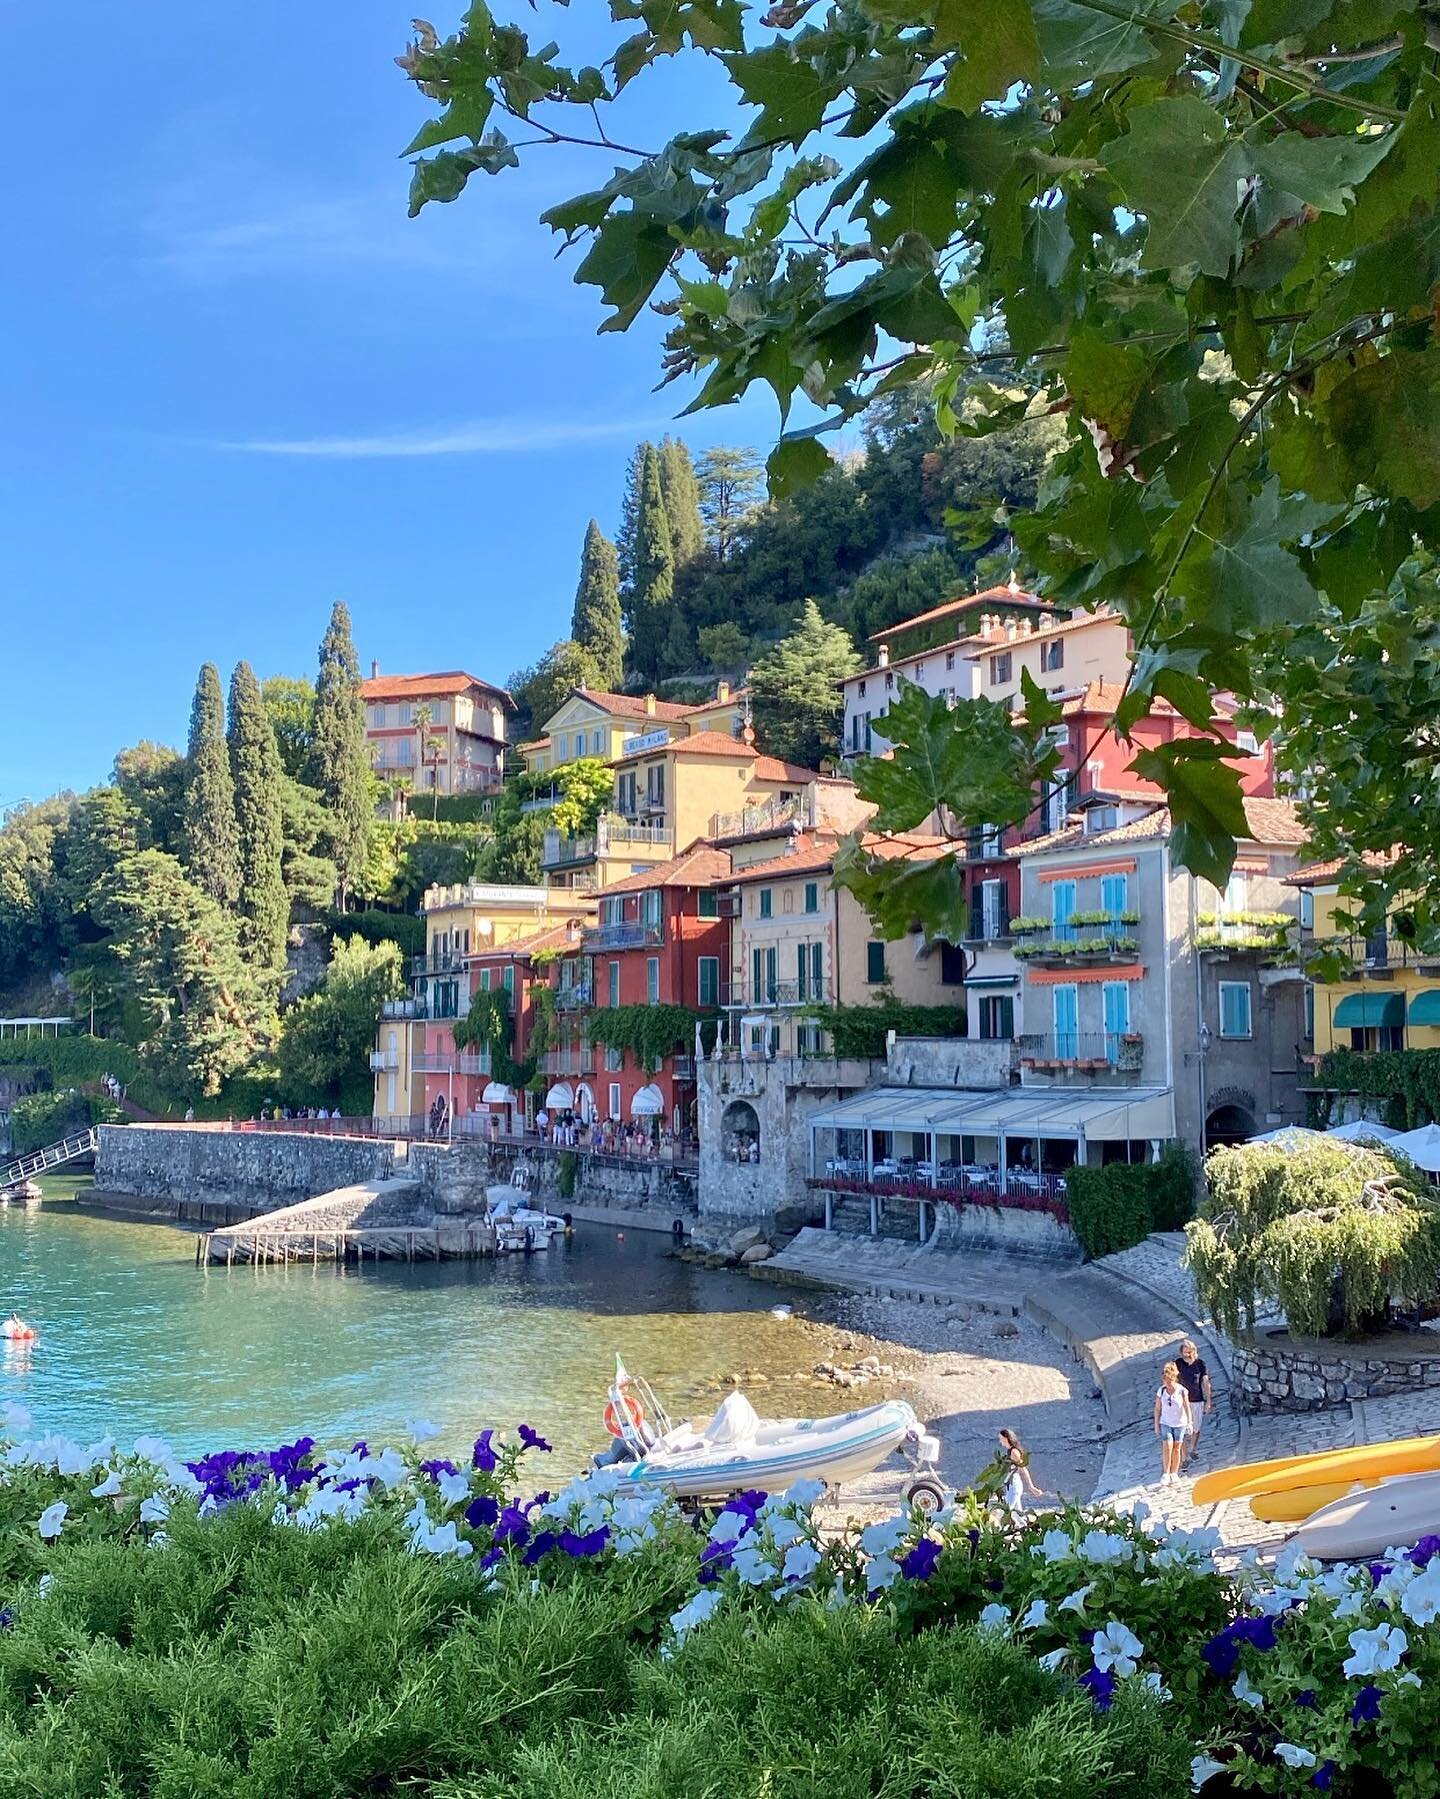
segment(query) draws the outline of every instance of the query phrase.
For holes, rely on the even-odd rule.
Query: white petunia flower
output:
[[[1411,1622],[1422,1626],[1432,1624],[1440,1613],[1440,1558],[1432,1558],[1422,1574],[1407,1585],[1400,1599],[1400,1609]]]
[[[1353,1653],[1343,1664],[1343,1671],[1348,1678],[1367,1678],[1377,1673],[1390,1671],[1397,1667],[1408,1646],[1408,1638],[1404,1629],[1386,1624],[1370,1630],[1360,1629],[1350,1633],[1348,1640]]]
[[[733,1553],[733,1565],[742,1582],[750,1586],[759,1587],[778,1577],[779,1570],[760,1545],[752,1539],[747,1538],[738,1544]]]
[[[1049,1604],[1044,1598],[1036,1598],[1031,1603],[1019,1621],[1019,1627],[1027,1630],[1039,1628],[1049,1621]]]
[[[1057,1671],[1067,1658],[1070,1652],[1068,1648],[1062,1647],[1051,1651],[1039,1658],[1039,1665],[1047,1671],[1053,1673]]]
[[[1039,1555],[1048,1562],[1052,1562],[1068,1559],[1074,1554],[1074,1545],[1069,1534],[1062,1530],[1052,1528],[1045,1531],[1038,1545],[1032,1547],[1032,1552]]]
[[[473,1553],[473,1544],[467,1540],[459,1538],[456,1526],[452,1521],[436,1527],[425,1527],[423,1531],[418,1529],[413,1536],[414,1546],[422,1552],[440,1557],[450,1555],[463,1559]]]
[[[1192,1788],[1197,1791],[1216,1775],[1225,1772],[1225,1764],[1205,1755],[1196,1755],[1191,1761],[1191,1774]]]
[[[808,1580],[820,1565],[822,1557],[815,1545],[807,1540],[793,1545],[786,1554],[782,1568],[782,1574],[787,1582],[799,1582]]]
[[[441,1473],[437,1479],[437,1489],[446,1505],[456,1505],[466,1502],[470,1495],[470,1482],[464,1474]]]
[[[1282,1742],[1275,1745],[1275,1755],[1289,1767],[1297,1769],[1316,1767],[1317,1758],[1315,1753],[1301,1746]]]
[[[56,1501],[42,1513],[37,1526],[39,1535],[44,1539],[50,1540],[58,1537],[61,1533],[64,1521],[68,1513],[68,1504],[63,1501]]]
[[[377,1480],[388,1490],[402,1483],[409,1472],[400,1454],[392,1447],[387,1447],[378,1455],[363,1457],[361,1478]]]
[[[808,1510],[821,1499],[825,1490],[825,1483],[817,1479],[806,1477],[792,1483],[785,1493],[784,1497],[787,1504]]]
[[[1112,1672],[1118,1677],[1123,1678],[1135,1673],[1139,1658],[1143,1653],[1143,1645],[1121,1621],[1110,1619],[1096,1634],[1091,1645],[1095,1667],[1103,1672]]]
[[[1083,1615],[1086,1601],[1094,1589],[1093,1583],[1081,1587],[1059,1602],[1058,1610]]]
[[[1006,1607],[998,1603],[990,1603],[979,1614],[978,1625],[981,1630],[1003,1632],[1008,1628],[1010,1621],[1010,1613]]]
[[[723,1590],[710,1585],[699,1590],[670,1619],[673,1641],[664,1645],[661,1651],[663,1657],[667,1659],[683,1644],[690,1631],[709,1619],[723,1602]]]
[[[1156,1671],[1148,1671],[1143,1677],[1142,1683],[1146,1689],[1162,1702],[1169,1702],[1173,1697],[1172,1691],[1163,1683],[1161,1675]]]
[[[41,1575],[38,1582],[38,1592],[40,1597],[45,1597],[54,1585],[55,1576],[48,1572]]]
[[[866,1526],[861,1534],[860,1545],[865,1552],[873,1556],[891,1556],[910,1534],[914,1523],[908,1515],[896,1514],[889,1519]]]
[[[1112,1565],[1130,1558],[1133,1553],[1133,1546],[1130,1540],[1122,1535],[1092,1528],[1080,1542],[1078,1552],[1081,1558],[1097,1565]]]
[[[807,1539],[808,1529],[807,1524],[793,1517],[776,1517],[767,1521],[768,1531],[775,1550],[784,1550],[795,1544]]]
[[[1237,1701],[1256,1709],[1262,1709],[1265,1702],[1263,1694],[1254,1686],[1245,1670],[1241,1668],[1232,1687],[1232,1692]]]
[[[139,1511],[141,1521],[147,1523],[161,1523],[168,1517],[170,1509],[168,1501],[161,1494],[155,1494],[143,1500]]]
[[[122,1492],[122,1484],[118,1470],[110,1469],[103,1481],[91,1489],[91,1496],[97,1498],[117,1496]]]
[[[0,1426],[7,1435],[19,1435],[33,1427],[33,1414],[22,1404],[11,1401],[0,1405]]]
[[[899,1564],[890,1555],[874,1555],[866,1565],[867,1592],[872,1594],[888,1588],[893,1585],[899,1574]]]
[[[134,1445],[134,1453],[137,1457],[158,1464],[163,1464],[173,1459],[174,1452],[166,1440],[156,1435],[144,1435],[136,1439]]]

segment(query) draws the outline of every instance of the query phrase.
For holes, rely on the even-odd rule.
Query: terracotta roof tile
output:
[[[508,691],[463,671],[447,671],[430,674],[369,677],[361,682],[363,699],[380,702],[437,695],[461,694],[473,686],[495,695],[513,707],[514,703]]]
[[[1004,585],[957,597],[872,635],[867,641],[882,642],[894,636],[938,619],[951,616],[984,603],[1004,604],[1042,610],[1051,610],[1051,603],[1026,590]]]
[[[735,870],[734,884],[760,879],[776,879],[798,874],[824,871],[832,865],[840,837],[833,833],[808,833],[795,838],[792,852]],[[861,839],[864,847],[886,859],[930,860],[956,848],[948,839],[913,832],[893,837],[868,833]]]
[[[564,948],[571,940],[568,926],[559,923],[498,944],[471,951],[467,959],[473,963],[510,957],[526,957],[536,952],[554,948]],[[588,915],[583,915],[588,924]],[[578,948],[578,937],[575,941]]]
[[[1098,847],[1164,838],[1169,834],[1171,821],[1168,808],[1156,802],[1152,810],[1140,818],[1108,830],[1086,834],[1082,824],[1070,825],[1047,836],[1020,843],[1006,853],[1015,857],[1031,856],[1084,845]],[[1298,846],[1304,842],[1304,828],[1295,807],[1287,801],[1246,797],[1244,803],[1249,831],[1246,841],[1267,845]]]
[[[683,719],[692,708],[655,699],[653,712],[648,710],[646,697],[619,694],[608,691],[577,687],[569,697],[581,697],[595,704],[612,716],[634,720],[654,719],[659,722],[677,722]]]
[[[685,716],[690,717],[712,711],[720,707],[736,704],[742,704],[749,698],[751,690],[748,685],[733,689],[726,699],[722,700],[715,696],[705,702],[685,708]]]
[[[1088,712],[1106,715],[1114,713],[1126,691],[1123,684],[1101,680],[1089,683],[1085,688],[1069,694],[1062,700],[1062,714],[1068,717]],[[1218,714],[1227,718],[1233,716],[1237,706],[1225,694],[1212,695],[1212,702]],[[1152,703],[1151,712],[1156,716],[1176,717],[1181,715],[1168,701],[1157,699]]]
[[[728,883],[731,876],[731,859],[728,851],[717,849],[701,838],[669,861],[635,874],[599,890],[598,897],[606,898],[616,894],[640,892],[660,887],[690,887],[705,888]]]
[[[759,752],[749,745],[719,731],[703,731],[692,735],[673,738],[666,744],[628,752],[613,760],[619,761],[671,751],[678,751],[690,755],[713,756],[746,761],[759,761]]]
[[[1350,859],[1343,857],[1334,857],[1304,865],[1287,878],[1289,885],[1304,886],[1323,883],[1339,875],[1350,866]],[[1402,852],[1397,849],[1387,853],[1365,852],[1360,859],[1363,867],[1379,871],[1387,867],[1397,860]]]

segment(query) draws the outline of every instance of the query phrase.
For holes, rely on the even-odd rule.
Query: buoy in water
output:
[[[37,1330],[13,1313],[0,1327],[0,1336],[8,1340],[34,1340],[38,1335]]]
[[[617,1233],[617,1241],[623,1242],[625,1239],[623,1231]]]

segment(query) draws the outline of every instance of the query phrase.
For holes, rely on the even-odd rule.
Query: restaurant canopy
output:
[[[1173,1090],[1138,1088],[1093,1093],[1017,1088],[983,1091],[907,1088],[875,1088],[855,1095],[813,1116],[811,1130],[906,1132],[957,1136],[1090,1141],[1167,1140],[1175,1136]]]
[[[1410,1025],[1440,1026],[1440,988],[1426,988],[1412,993],[1409,1000],[1407,1020]]]
[[[1333,1014],[1333,1026],[1348,1029],[1395,1027],[1402,1026],[1405,1021],[1405,999],[1403,993],[1396,991],[1387,992],[1368,991],[1348,994],[1340,1001]]]

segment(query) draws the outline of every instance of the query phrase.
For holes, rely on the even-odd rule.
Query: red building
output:
[[[581,955],[560,965],[556,1018],[575,1017],[575,1034],[553,1064],[559,1087],[571,1086],[570,1069],[575,1071],[572,1106],[577,1117],[641,1124],[682,1137],[693,1136],[696,1091],[693,1041],[680,1044],[653,1072],[642,1069],[633,1053],[598,1042],[587,1049],[584,1028],[589,1014],[601,1020],[610,1007],[677,1005],[704,1012],[719,1008],[729,957],[729,920],[721,916],[720,887],[732,877],[730,855],[699,840],[674,859],[608,887],[599,896],[599,923],[582,934]]]

